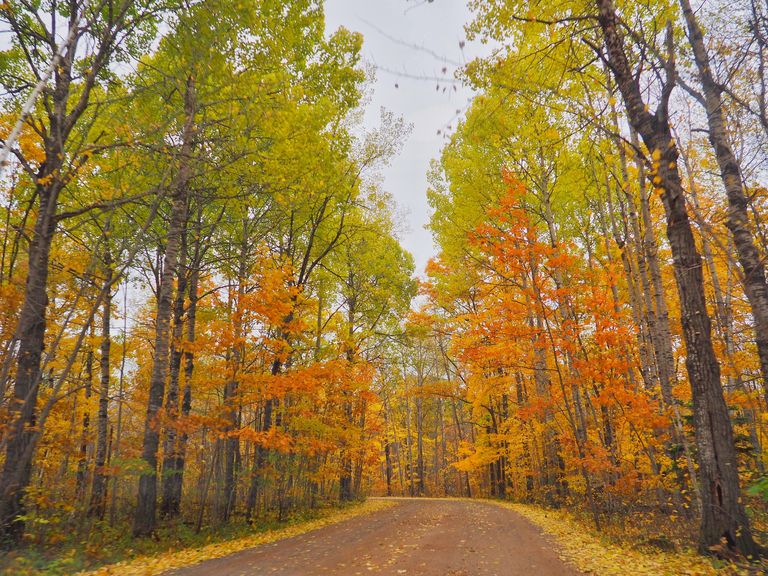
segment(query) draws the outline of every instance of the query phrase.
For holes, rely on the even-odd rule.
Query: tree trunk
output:
[[[110,378],[111,320],[112,292],[109,288],[105,295],[102,318],[102,330],[100,352],[100,380],[99,403],[97,418],[97,441],[93,482],[89,509],[89,513],[96,518],[103,519],[106,506],[107,484],[108,477],[104,469],[107,460],[109,419],[108,415]],[[106,274],[104,282],[108,287],[112,282],[113,275],[109,250],[107,247],[104,261]]]
[[[40,204],[29,249],[28,270],[24,299],[15,335],[19,342],[16,375],[12,397],[9,408],[9,423],[5,460],[0,481],[0,544],[3,548],[12,547],[19,543],[24,532],[25,522],[21,517],[25,515],[24,493],[30,482],[34,445],[35,412],[41,376],[40,369],[46,326],[48,263],[56,224],[55,215],[60,185],[46,187],[38,184],[37,188]],[[44,178],[61,166],[60,164],[40,176]]]
[[[251,482],[246,501],[245,520],[249,524],[252,520],[262,482],[262,478],[263,468],[268,455],[267,448],[262,445],[257,445],[255,448],[254,461],[251,473]],[[265,401],[262,422],[260,427],[260,431],[267,432],[271,430],[273,425],[273,413],[275,401],[271,397]],[[274,376],[280,373],[282,365],[279,358],[276,358],[273,363],[271,373]]]
[[[709,131],[708,136],[717,160],[728,201],[726,227],[730,230],[743,275],[742,280],[745,294],[749,300],[755,325],[755,339],[763,382],[763,392],[768,403],[768,285],[766,281],[764,265],[755,243],[748,215],[749,199],[744,187],[741,167],[729,143],[728,129],[722,102],[721,89],[713,77],[710,60],[704,42],[702,31],[691,7],[689,0],[680,0],[688,30],[688,38],[692,48],[703,91],[703,104],[706,110]]]
[[[639,190],[641,214],[644,227],[642,239],[642,248],[646,259],[653,292],[649,312],[655,308],[652,318],[653,341],[662,397],[665,405],[670,406],[674,401],[672,394],[672,389],[676,382],[675,362],[672,343],[668,309],[659,260],[657,243],[654,230],[646,184],[645,168],[642,161],[639,157],[636,162],[639,175]],[[639,145],[636,132],[633,128],[632,139],[634,144]]]
[[[679,154],[668,123],[668,102],[675,78],[673,50],[668,50],[667,77],[656,113],[652,115],[646,108],[636,76],[632,72],[626,55],[618,18],[612,0],[597,0],[599,19],[611,68],[624,101],[629,121],[643,140],[653,159],[654,181],[661,193],[667,220],[667,234],[673,257],[676,282],[680,299],[683,334],[687,351],[686,365],[692,389],[694,424],[697,443],[703,508],[701,517],[700,548],[705,553],[725,540],[727,545],[746,555],[756,556],[761,550],[753,540],[741,499],[736,455],[731,424],[720,381],[720,368],[712,346],[711,323],[706,305],[701,258],[697,250],[688,215],[677,161]],[[671,44],[671,25],[667,35]]]
[[[250,238],[248,236],[248,223],[246,219],[243,224],[237,275],[237,298],[235,306],[233,321],[234,327],[234,343],[231,350],[232,364],[232,376],[226,387],[224,397],[225,411],[227,423],[225,434],[224,498],[221,521],[227,522],[234,509],[236,497],[236,483],[240,461],[240,450],[239,439],[234,433],[240,426],[240,411],[237,406],[237,397],[239,386],[239,375],[245,361],[243,343],[245,336],[243,323],[244,301],[246,294],[246,281],[248,274],[248,269]]]
[[[115,459],[120,456],[120,445],[122,437],[122,431],[123,421],[122,417],[123,409],[123,402],[125,375],[125,368],[127,353],[127,322],[128,318],[127,305],[127,281],[123,295],[123,317],[121,358],[118,382],[117,410],[116,429],[114,447],[112,458]],[[112,491],[110,507],[110,525],[114,525],[116,517],[117,509],[118,475],[114,475],[112,483]]]
[[[425,496],[425,470],[423,444],[423,400],[421,396],[418,396],[415,401],[416,405],[416,422],[417,444],[417,496]]]
[[[341,471],[339,481],[339,497],[342,502],[351,501],[353,497],[352,474],[353,465],[350,444],[351,430],[354,426],[353,419],[353,410],[351,394],[350,390],[342,390],[343,402],[344,427],[345,437],[342,441],[340,451],[340,465]],[[353,343],[356,302],[355,296],[352,294],[347,297],[347,345],[346,356],[350,369],[355,360],[355,352]],[[347,285],[350,289],[354,290],[354,273],[350,266],[347,278]]]
[[[180,346],[184,332],[184,307],[188,276],[186,263],[187,237],[185,222],[181,232],[181,243],[176,274],[176,294],[173,306],[173,335],[171,344],[170,365],[170,372],[166,397],[165,408],[166,416],[170,423],[166,428],[166,434],[163,446],[163,468],[161,516],[166,517],[173,517],[178,515],[180,511],[180,501],[174,498],[174,494],[178,443],[177,425],[179,412],[179,383],[183,350]]]
[[[224,522],[228,521],[235,505],[237,466],[239,459],[239,439],[232,434],[238,428],[238,411],[236,405],[236,397],[238,385],[236,372],[226,386],[224,393],[224,408],[227,422],[224,432],[224,471],[222,498],[220,505],[220,521]],[[235,353],[233,364],[238,365],[240,361],[240,353]]]
[[[360,398],[358,402],[360,417],[358,424],[360,435],[359,439],[360,443],[356,452],[356,460],[354,464],[354,475],[352,489],[353,496],[359,496],[362,492],[362,480],[365,463],[365,448],[366,430],[365,426],[367,409],[367,403],[364,398]]]
[[[184,352],[184,385],[181,402],[181,418],[186,419],[191,412],[192,392],[191,384],[194,371],[194,353],[192,346],[195,340],[196,330],[197,293],[199,284],[200,262],[202,255],[201,230],[202,206],[198,206],[198,214],[195,226],[195,246],[189,273],[188,296],[188,305],[186,323],[186,338],[187,346]],[[171,515],[178,515],[180,511],[188,434],[185,428],[178,436],[173,460],[168,471],[167,484],[163,490],[163,504],[165,512]]]
[[[173,192],[171,219],[167,235],[161,282],[158,290],[153,370],[150,381],[149,396],[145,420],[142,450],[142,457],[148,469],[140,476],[138,494],[133,529],[134,536],[147,536],[155,530],[157,497],[157,455],[160,435],[156,418],[162,405],[169,364],[170,336],[170,321],[172,309],[173,278],[176,272],[183,227],[186,220],[188,183],[191,177],[191,166],[190,159],[195,131],[195,112],[194,79],[190,76],[187,80],[185,95],[185,121],[180,152],[180,165]]]
[[[342,502],[351,501],[353,497],[352,478],[352,460],[350,451],[348,445],[344,445],[341,449],[340,458],[340,465],[341,471],[339,479],[339,498]],[[352,421],[352,411],[351,400],[345,396],[343,403],[343,411],[346,427],[345,433],[350,434],[349,427]]]
[[[385,462],[385,466],[386,484],[387,488],[386,495],[388,496],[392,496],[392,473],[391,448],[390,443],[386,435],[384,442]]]
[[[409,394],[407,387],[407,379],[406,381],[405,397],[406,405],[406,422],[407,426],[406,431],[407,456],[406,473],[409,486],[409,494],[412,498],[415,494],[414,478],[413,469],[413,447],[412,436],[411,413]]]
[[[678,404],[671,392],[677,381],[668,308],[658,254],[658,249],[650,207],[649,195],[647,191],[645,166],[641,157],[636,155],[641,213],[643,222],[642,249],[648,264],[648,270],[652,288],[652,294],[646,294],[649,318],[651,320],[652,338],[663,403],[665,408],[670,411],[674,430],[674,442],[682,446],[691,484],[693,488],[696,510],[701,511],[701,495],[694,463],[693,452],[688,438],[685,432]],[[686,483],[682,470],[675,463],[675,469],[679,471],[678,482],[682,489]],[[639,149],[638,132],[631,127],[631,137],[633,145]],[[668,447],[668,451],[671,458],[676,461],[676,455]],[[646,292],[651,288],[643,287]]]
[[[87,491],[88,457],[90,438],[91,415],[90,414],[90,400],[92,395],[93,375],[93,363],[94,357],[92,345],[89,344],[86,352],[85,371],[84,394],[82,424],[80,444],[77,466],[76,483],[76,500],[79,502],[85,502]],[[94,336],[94,329],[92,321],[89,328],[91,340]]]

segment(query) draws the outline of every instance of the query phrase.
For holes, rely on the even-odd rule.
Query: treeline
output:
[[[435,212],[430,225],[441,253],[428,268],[427,307],[412,321],[429,351],[428,374],[421,377],[412,358],[411,375],[390,387],[392,466],[380,476],[396,492],[495,496],[583,509],[598,527],[647,525],[646,537],[678,539],[696,523],[700,551],[755,556],[763,552],[749,524],[759,531],[764,517],[765,426],[768,395],[765,202],[767,143],[765,58],[768,54],[766,5],[756,2],[729,3],[569,1],[531,3],[500,0],[473,3],[477,17],[468,29],[476,38],[493,40],[499,46],[491,57],[467,64],[462,75],[479,93],[433,168],[430,200]]]
[[[379,130],[365,134],[359,122],[367,79],[360,60],[361,37],[344,29],[326,35],[322,2],[313,0],[169,2],[124,0],[30,2],[13,0],[0,4],[0,19],[11,40],[0,61],[3,136],[7,138],[29,93],[53,63],[53,74],[27,116],[1,179],[0,210],[0,541],[6,550],[29,538],[51,543],[104,522],[125,526],[136,536],[152,534],[159,522],[180,519],[196,527],[256,519],[330,501],[350,500],[360,494],[364,468],[379,456],[373,439],[380,425],[375,392],[382,380],[381,369],[414,292],[412,259],[397,243],[392,201],[378,186],[377,170],[395,153],[408,127],[385,112]]]

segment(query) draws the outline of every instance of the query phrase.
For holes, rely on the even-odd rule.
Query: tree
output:
[[[160,281],[155,326],[154,360],[144,430],[142,457],[149,470],[140,476],[138,496],[133,531],[136,536],[153,533],[156,519],[157,487],[156,471],[160,432],[156,418],[162,405],[167,375],[171,336],[170,324],[173,298],[173,281],[176,271],[187,217],[188,191],[192,174],[191,160],[195,138],[197,106],[194,77],[189,75],[184,88],[184,122],[181,134],[181,145],[179,151],[179,163],[173,187],[171,216],[167,233],[162,276]]]
[[[611,0],[600,0],[598,4],[600,25],[605,39],[606,57],[625,103],[629,120],[652,154],[654,182],[661,192],[667,217],[667,234],[674,257],[677,286],[682,310],[682,321],[687,353],[686,365],[693,392],[695,426],[699,455],[702,508],[700,547],[704,551],[726,539],[727,543],[748,556],[756,556],[759,550],[750,533],[748,520],[742,505],[732,429],[720,382],[720,367],[712,347],[711,324],[705,301],[702,266],[689,221],[681,179],[677,162],[679,154],[670,130],[668,104],[675,80],[674,58],[672,50],[668,50],[662,95],[655,114],[648,112],[636,79],[627,59],[615,9]]]
[[[703,94],[694,94],[706,112],[709,139],[719,166],[721,179],[725,188],[729,206],[727,226],[732,236],[742,270],[745,293],[749,299],[755,324],[755,339],[764,383],[768,383],[768,286],[766,282],[765,269],[752,232],[748,212],[749,202],[741,167],[729,141],[729,129],[722,96],[723,88],[715,79],[700,24],[688,0],[679,0],[682,10]]]
[[[15,332],[15,371],[12,429],[8,436],[0,497],[0,538],[6,546],[18,543],[23,534],[24,492],[29,483],[35,446],[35,412],[41,377],[40,368],[46,330],[47,289],[50,253],[58,223],[73,215],[59,209],[67,202],[66,190],[93,153],[98,150],[97,135],[89,132],[92,97],[107,74],[110,63],[117,55],[129,49],[128,38],[132,36],[138,47],[149,37],[152,23],[165,6],[126,1],[105,12],[84,2],[77,2],[64,8],[53,3],[34,8],[21,4],[6,3],[1,14],[13,32],[14,54],[24,71],[19,79],[11,69],[2,81],[8,91],[18,93],[26,87],[28,78],[40,78],[45,67],[58,51],[54,30],[45,27],[41,15],[48,13],[53,24],[60,20],[67,22],[66,47],[53,77],[53,86],[45,91],[36,111],[28,116],[27,123],[41,142],[42,156],[30,158],[23,149],[12,151],[35,186],[36,215],[29,245],[26,288]]]

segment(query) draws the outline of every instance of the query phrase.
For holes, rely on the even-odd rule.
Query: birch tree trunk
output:
[[[692,389],[694,425],[697,442],[702,500],[702,508],[699,547],[704,552],[710,552],[710,547],[720,545],[723,538],[730,547],[746,555],[757,556],[761,549],[753,540],[741,499],[737,461],[732,428],[720,381],[720,367],[713,350],[710,317],[706,306],[701,256],[697,249],[688,215],[677,161],[679,153],[669,127],[668,104],[675,78],[673,50],[669,50],[665,81],[656,114],[652,114],[646,107],[637,78],[633,73],[626,54],[618,16],[612,0],[597,0],[600,27],[602,31],[609,64],[623,98],[629,121],[640,136],[653,158],[654,180],[661,193],[667,221],[667,234],[673,257],[676,282],[680,299],[682,324],[687,353],[686,364]],[[667,36],[671,44],[671,27]]]
[[[108,478],[104,469],[107,460],[108,444],[110,369],[112,292],[108,289],[104,299],[102,318],[102,328],[99,363],[100,369],[100,379],[99,402],[97,417],[97,423],[95,465],[89,509],[89,514],[103,520],[105,514]],[[108,248],[105,252],[105,284],[110,285],[113,278],[110,253]]]
[[[709,130],[708,137],[715,154],[728,201],[726,226],[731,233],[739,263],[743,273],[742,281],[745,293],[749,301],[754,321],[755,341],[760,362],[764,396],[768,403],[768,285],[766,281],[764,264],[756,246],[748,215],[749,199],[744,187],[741,167],[730,145],[727,125],[720,88],[712,73],[710,59],[704,43],[703,32],[694,14],[689,0],[679,0],[688,29],[688,38],[692,48],[703,91],[702,103],[705,108]]]

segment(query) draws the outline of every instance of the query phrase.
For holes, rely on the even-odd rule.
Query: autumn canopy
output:
[[[491,44],[491,54],[456,69],[456,78],[476,93],[431,165],[427,190],[436,254],[422,271],[401,243],[398,206],[380,176],[409,136],[409,121],[383,109],[375,129],[361,121],[374,71],[362,58],[363,36],[344,28],[327,31],[322,0],[30,2],[14,0],[0,4],[0,25],[8,34],[0,56],[0,134],[9,157],[0,176],[0,546],[5,551],[106,538],[121,532],[139,540],[180,524],[195,532],[259,526],[371,495],[492,497],[560,509],[607,535],[746,562],[761,557],[768,513],[764,447],[768,422],[768,284],[765,271],[768,150],[768,12],[763,2],[473,0],[467,40]]]

